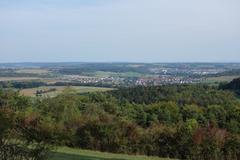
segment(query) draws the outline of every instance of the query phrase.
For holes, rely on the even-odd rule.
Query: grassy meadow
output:
[[[47,69],[35,68],[25,68],[23,69],[19,69],[15,72],[17,73],[21,73],[36,74],[46,74],[51,72]]]
[[[213,84],[217,85],[222,82],[229,82],[238,77],[240,76],[215,76],[217,77],[213,77],[205,78],[207,79],[202,82],[212,85],[212,84],[215,85]]]
[[[0,77],[0,81],[25,81],[34,80],[38,80],[41,78],[37,77]]]
[[[152,157],[144,156],[140,156],[121,154],[117,154],[102,152],[85,150],[68,148],[67,147],[63,147],[61,148],[60,148],[50,156],[50,160],[169,160],[166,158]]]
[[[55,91],[51,91],[43,94],[44,96],[48,96],[53,97],[63,92],[66,87],[67,86],[46,86],[44,87],[39,87],[35,88],[25,89],[20,90],[20,94],[22,95],[34,97],[35,96],[37,90],[41,90],[45,91],[51,89],[56,89]],[[77,92],[78,93],[96,92],[102,92],[112,90],[111,88],[98,87],[94,87],[78,86],[72,86],[69,88],[71,88]]]

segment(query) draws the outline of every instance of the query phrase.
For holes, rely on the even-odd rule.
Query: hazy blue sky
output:
[[[240,0],[0,0],[0,62],[47,61],[111,61],[154,62],[197,62],[201,61],[216,62],[240,62]]]

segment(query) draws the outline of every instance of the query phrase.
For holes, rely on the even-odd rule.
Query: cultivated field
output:
[[[218,77],[210,77],[205,80],[207,83],[223,82],[229,82],[238,77],[240,76],[220,76]]]
[[[23,73],[36,74],[46,74],[51,72],[47,69],[43,69],[33,68],[27,68],[25,69],[20,69],[15,72],[19,73]]]
[[[51,156],[50,160],[170,160],[168,159],[160,158],[156,157],[138,156],[129,155],[121,154],[116,154],[101,152],[85,150],[76,149],[72,149],[65,147],[59,149]]]
[[[38,77],[0,77],[0,81],[24,81],[33,80],[37,80],[41,78]]]
[[[39,87],[35,88],[25,89],[20,90],[20,94],[27,96],[31,96],[34,97],[38,89],[39,90],[46,91],[50,89],[57,89],[54,91],[48,92],[43,94],[44,96],[48,96],[53,97],[63,92],[66,87],[67,86],[48,86],[46,87]],[[70,88],[74,90],[78,93],[96,92],[102,92],[112,90],[111,88],[95,87],[76,86],[71,86]]]

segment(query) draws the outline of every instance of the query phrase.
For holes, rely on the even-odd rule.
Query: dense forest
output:
[[[15,72],[18,70],[14,69],[9,69],[11,68],[4,69],[0,67],[0,77],[46,77],[45,75],[41,75],[36,73],[21,73]]]
[[[149,68],[155,66],[151,64],[133,64],[137,67],[128,66],[124,63],[87,63],[87,64],[69,67],[61,68],[56,72],[59,72],[61,74],[65,74],[69,75],[74,74],[79,74],[79,75],[83,74],[87,74],[92,73],[97,71],[110,72],[122,73],[123,72],[130,72],[145,73],[145,74],[149,73]]]
[[[223,84],[225,83],[221,84],[220,84],[219,88],[222,89],[227,90],[231,90],[235,92],[236,94],[240,95],[240,78],[237,78],[233,80],[229,83]]]
[[[0,81],[0,87],[4,88],[8,88],[11,87],[17,89],[32,88],[43,86],[47,86],[49,84],[39,81]]]
[[[54,148],[54,146],[64,145],[72,147],[119,153],[140,154],[183,159],[207,160],[236,160],[240,159],[240,101],[235,92],[219,87],[215,87],[198,84],[192,85],[173,85],[145,87],[123,88],[103,93],[98,93],[78,94],[70,88],[66,88],[62,94],[52,98],[35,98],[25,97],[10,89],[0,89],[0,159],[4,159],[11,156],[17,159],[24,157],[27,159],[46,159],[48,151]]]

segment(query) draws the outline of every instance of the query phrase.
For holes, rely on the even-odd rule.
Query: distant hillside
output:
[[[226,84],[221,85],[220,88],[222,89],[226,89],[235,91],[236,93],[240,95],[240,77],[235,79],[234,79],[230,82]]]

